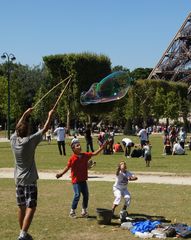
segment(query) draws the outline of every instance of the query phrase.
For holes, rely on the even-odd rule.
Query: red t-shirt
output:
[[[70,158],[68,162],[68,167],[71,168],[71,177],[73,185],[75,183],[86,181],[88,177],[88,161],[92,156],[92,152],[85,152],[87,153],[82,153],[79,155],[73,154]]]
[[[115,144],[114,147],[115,152],[119,152],[122,151],[122,148],[120,144]]]

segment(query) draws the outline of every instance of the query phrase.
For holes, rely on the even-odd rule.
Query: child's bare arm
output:
[[[109,142],[107,140],[99,149],[92,153],[92,156],[95,156],[99,154]]]
[[[57,179],[63,176],[69,169],[69,167],[67,165],[63,170],[63,171],[57,174],[56,173],[56,177]]]
[[[138,179],[138,177],[137,177],[133,175],[133,176],[128,177],[129,182],[130,181],[134,181]]]

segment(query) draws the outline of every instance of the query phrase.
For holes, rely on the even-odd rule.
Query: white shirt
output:
[[[181,155],[185,153],[185,151],[181,146],[179,143],[175,143],[173,147],[173,152],[178,155]]]
[[[55,129],[54,132],[55,133],[57,134],[57,141],[64,141],[65,139],[65,128],[63,127],[59,127]]]
[[[179,138],[180,142],[185,142],[186,138],[186,132],[185,132],[181,130],[180,130],[179,134]]]
[[[146,130],[147,129],[141,129],[138,134],[138,136],[139,136],[141,141],[147,141],[148,140],[148,136]]]
[[[143,149],[146,151],[144,153],[147,155],[151,155],[151,146],[149,145],[145,145],[144,147],[143,145]]]
[[[133,143],[131,139],[127,138],[123,138],[122,141],[123,142],[126,144],[126,147],[130,145],[132,143]]]
[[[128,182],[128,177],[130,177],[134,175],[130,172],[129,171],[123,172],[120,171],[118,176],[116,176],[116,179],[114,184],[113,187],[119,188],[123,188],[125,187],[126,189]]]

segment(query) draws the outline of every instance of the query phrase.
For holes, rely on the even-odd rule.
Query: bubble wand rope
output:
[[[57,100],[56,101],[56,102],[53,107],[52,109],[53,109],[54,111],[57,106],[62,96],[70,82],[72,78],[71,79],[71,75],[70,78],[62,91],[59,96]]]
[[[40,98],[33,107],[34,109],[44,98],[56,88],[64,82],[69,79],[71,79],[72,75],[71,75],[69,76],[60,82],[52,88],[44,95],[42,95],[44,96]]]

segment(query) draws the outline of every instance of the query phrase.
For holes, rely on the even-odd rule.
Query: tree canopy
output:
[[[186,123],[190,105],[187,99],[187,93],[188,85],[181,83],[171,82],[164,80],[146,80],[151,70],[148,68],[139,68],[135,69],[131,72],[129,69],[119,65],[111,68],[111,62],[109,58],[102,54],[99,55],[85,52],[78,54],[64,54],[45,56],[43,58],[45,64],[41,66],[35,66],[32,68],[26,65],[16,64],[12,64],[11,69],[11,122],[15,123],[20,116],[27,108],[32,106],[47,92],[54,86],[70,75],[72,75],[72,79],[61,100],[58,106],[55,117],[59,121],[66,122],[69,128],[78,122],[85,123],[93,121],[101,121],[109,124],[124,125],[128,122],[129,126],[135,124],[150,124],[151,120],[157,122],[161,118],[169,118],[177,120],[179,116],[183,117],[185,123]],[[83,107],[80,103],[81,92],[88,91],[92,84],[100,81],[109,74],[115,71],[127,71],[134,80],[134,84],[129,90],[126,96],[117,101],[106,103],[92,104]],[[32,117],[35,124],[43,123],[47,113],[54,104],[59,95],[67,82],[64,82],[44,99],[37,107]],[[0,107],[0,125],[5,125],[7,117],[7,65],[5,63],[0,65],[0,94],[1,98]]]

